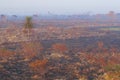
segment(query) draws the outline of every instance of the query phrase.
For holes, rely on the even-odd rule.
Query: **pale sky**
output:
[[[111,11],[120,12],[120,0],[0,0],[0,14],[47,14],[49,12],[53,14],[81,14],[89,12],[92,13],[108,13],[106,12]]]

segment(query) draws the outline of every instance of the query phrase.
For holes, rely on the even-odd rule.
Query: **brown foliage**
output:
[[[52,47],[52,48],[54,51],[63,52],[67,51],[68,49],[66,45],[61,43],[55,43],[57,44],[53,44]]]
[[[15,53],[9,50],[5,49],[0,49],[0,58],[7,58],[13,56]]]
[[[46,65],[48,61],[49,60],[46,59],[42,60],[36,60],[30,63],[29,66],[35,73],[40,74],[40,75],[45,73],[46,71]]]
[[[23,44],[22,45],[22,51],[24,52],[22,52],[25,57],[28,58],[32,58],[36,56],[38,54],[43,50],[43,48],[41,44],[37,42],[27,42]]]

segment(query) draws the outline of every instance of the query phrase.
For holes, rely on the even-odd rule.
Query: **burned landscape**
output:
[[[70,17],[70,20],[69,18],[65,19],[39,19],[35,16],[31,17],[27,17],[23,19],[15,20],[11,18],[6,21],[5,19],[4,21],[5,16],[3,14],[1,19],[0,26],[0,79],[3,80],[120,80],[120,25],[119,20],[115,21],[111,20],[109,22],[109,19],[105,21],[104,20],[96,21],[96,19],[78,19]]]

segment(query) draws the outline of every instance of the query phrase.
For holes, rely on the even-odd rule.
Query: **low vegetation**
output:
[[[120,37],[119,32],[115,30],[117,29],[111,28],[110,27],[110,31],[104,30],[101,31],[99,28],[90,28],[84,27],[86,28],[81,27],[63,28],[53,27],[37,28],[33,28],[32,20],[31,16],[26,18],[25,27],[23,28],[10,28],[3,30],[0,31],[2,36],[1,35],[0,42],[0,79],[3,80],[120,80]]]

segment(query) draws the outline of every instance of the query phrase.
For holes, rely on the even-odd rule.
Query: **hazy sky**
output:
[[[91,13],[105,13],[112,10],[112,11],[119,12],[120,12],[120,0],[0,0],[0,14],[47,14],[49,12],[53,14],[77,14],[90,12]]]

